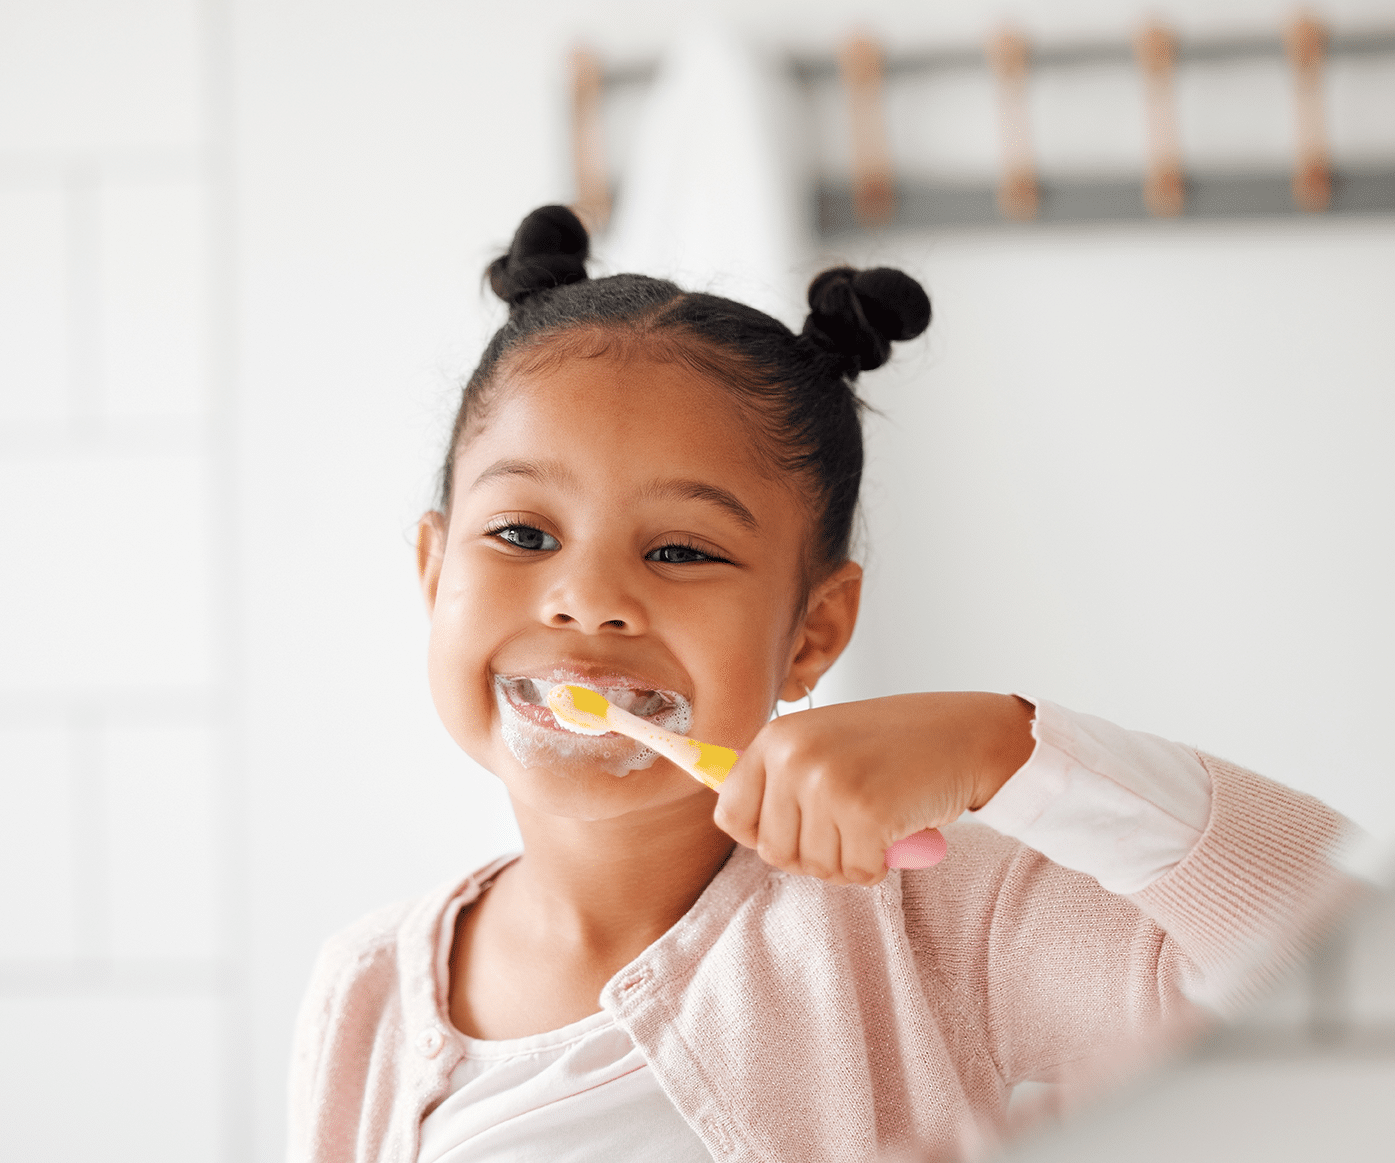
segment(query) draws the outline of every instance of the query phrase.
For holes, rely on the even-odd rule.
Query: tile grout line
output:
[[[85,711],[97,711],[108,721],[119,718],[131,724],[184,724],[203,725],[210,716],[211,692],[203,686],[191,684],[164,688],[132,688],[76,687],[57,692],[24,693],[0,692],[0,725],[42,722],[72,725]]]
[[[100,420],[100,250],[99,175],[89,166],[75,165],[69,168],[64,180],[66,272],[69,425],[74,435],[81,435]]]
[[[254,1158],[258,1145],[255,1073],[255,1011],[251,990],[250,866],[242,637],[244,543],[238,453],[238,320],[237,305],[238,229],[236,191],[233,0],[202,0],[199,9],[203,78],[206,221],[208,244],[208,349],[205,356],[208,378],[208,514],[222,535],[213,539],[210,576],[215,668],[216,843],[218,848],[217,908],[227,989],[220,1043],[219,1111],[216,1154],[223,1163],[245,1163]]]
[[[67,151],[55,151],[51,153],[28,153],[11,149],[0,151],[0,189],[19,189],[55,183],[65,184],[81,174],[96,182],[149,178],[163,180],[203,177],[197,152],[187,148],[145,149],[128,146],[105,150],[82,149],[77,154]]]
[[[97,707],[84,703],[73,706],[68,715],[70,786],[72,794],[72,837],[74,845],[73,910],[75,963],[96,968],[108,965],[111,948],[109,821],[106,784],[102,760],[102,738],[103,718]]]

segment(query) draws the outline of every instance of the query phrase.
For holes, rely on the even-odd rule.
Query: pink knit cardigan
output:
[[[1062,1078],[1116,1049],[1198,1021],[1198,999],[1215,1009],[1235,1002],[1293,960],[1342,886],[1328,860],[1344,829],[1342,818],[1314,800],[1203,754],[1213,785],[1212,816],[1202,839],[1184,861],[1136,896],[1120,897],[979,824],[948,827],[949,856],[933,869],[891,873],[878,888],[839,887],[773,870],[740,847],[683,919],[606,984],[600,1003],[630,1033],[672,1101],[719,1161],[786,1161],[962,1158],[979,1154],[1002,1135],[1007,1092],[1018,1080]],[[452,899],[474,898],[507,858],[418,901],[377,911],[326,943],[298,1020],[290,1084],[290,1160],[415,1163],[421,1117],[444,1097],[463,1048],[449,1025],[441,920]]]

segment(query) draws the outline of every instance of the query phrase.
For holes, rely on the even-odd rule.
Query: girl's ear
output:
[[[429,615],[433,613],[442,566],[448,525],[445,515],[438,511],[428,511],[419,519],[416,547],[419,579]]]
[[[810,598],[807,612],[795,639],[789,672],[779,694],[782,701],[793,702],[804,699],[806,694],[812,691],[823,674],[841,654],[851,638],[858,613],[863,572],[857,563],[848,561],[816,588]]]

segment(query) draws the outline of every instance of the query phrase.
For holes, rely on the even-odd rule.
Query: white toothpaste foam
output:
[[[540,767],[575,773],[598,769],[619,778],[633,771],[650,767],[658,756],[651,748],[621,735],[583,736],[560,727],[541,726],[529,720],[511,704],[510,696],[534,705],[546,706],[546,695],[555,683],[522,677],[495,676],[495,692],[503,738],[513,756],[525,769]],[[641,692],[630,689],[598,686],[593,688],[617,706],[673,732],[686,733],[692,722],[691,701],[676,692]]]

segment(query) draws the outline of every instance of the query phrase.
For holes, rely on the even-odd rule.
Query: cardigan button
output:
[[[418,1034],[415,1043],[416,1049],[424,1056],[428,1058],[435,1057],[444,1046],[444,1035],[437,1027],[427,1027]]]

